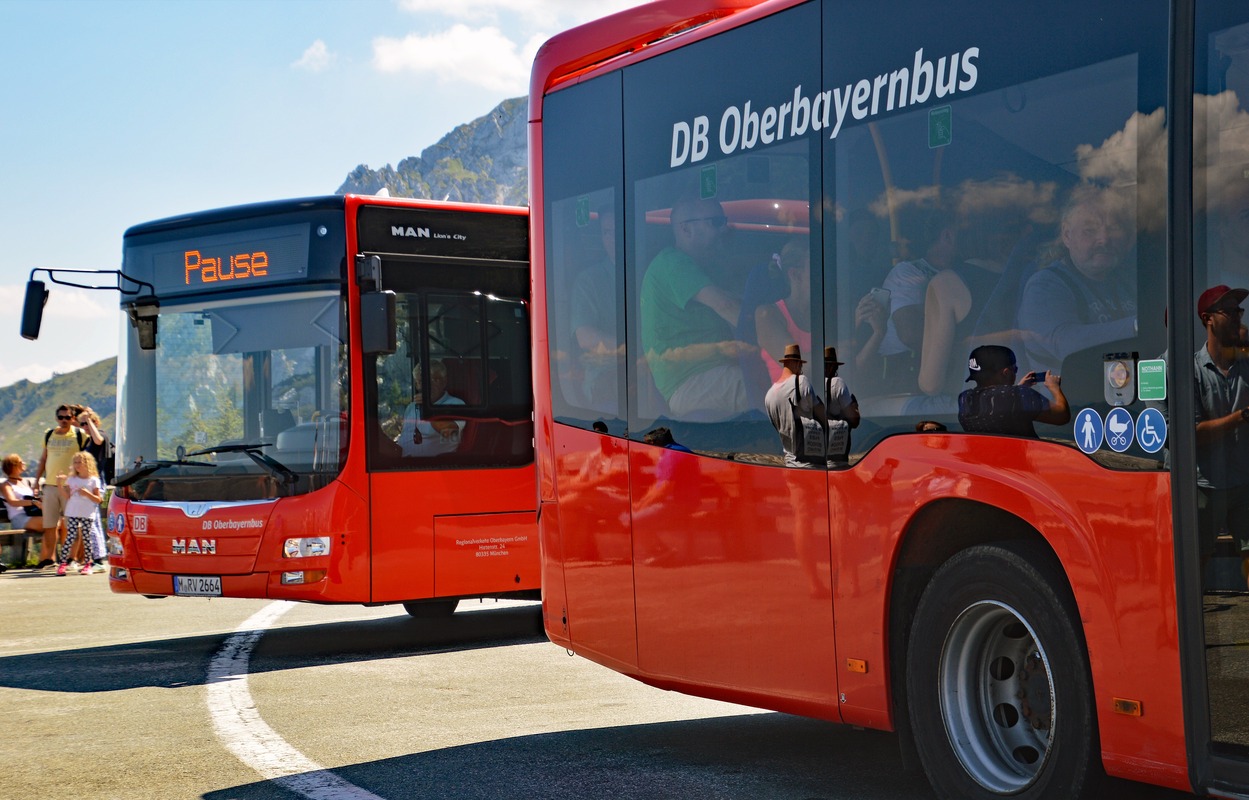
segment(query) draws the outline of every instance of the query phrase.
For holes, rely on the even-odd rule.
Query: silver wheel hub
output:
[[[986,789],[1000,794],[1023,790],[1037,778],[1053,746],[1055,703],[1053,682],[1047,658],[1031,627],[1015,610],[999,602],[986,601],[972,605],[962,612],[947,635],[940,661],[938,682],[943,720],[951,746],[967,773]]]

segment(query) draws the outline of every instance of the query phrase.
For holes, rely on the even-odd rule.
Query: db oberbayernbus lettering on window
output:
[[[269,260],[267,252],[263,251],[230,255],[225,263],[220,257],[205,256],[198,250],[187,250],[184,255],[186,285],[232,280],[242,280],[254,277],[265,277],[268,273]]]

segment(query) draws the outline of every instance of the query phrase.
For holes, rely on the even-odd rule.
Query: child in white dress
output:
[[[94,573],[94,560],[104,555],[96,552],[98,536],[101,529],[99,510],[103,488],[95,459],[89,452],[81,451],[74,454],[71,465],[72,475],[67,477],[63,475],[58,476],[59,489],[62,496],[67,529],[67,536],[58,551],[58,562],[57,575],[62,576],[66,574],[72,549],[79,536],[83,539],[85,551],[84,563],[80,571],[84,576]]]

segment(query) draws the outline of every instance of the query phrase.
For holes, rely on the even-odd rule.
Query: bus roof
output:
[[[625,10],[571,29],[553,37],[541,47],[535,59],[530,88],[530,122],[541,119],[542,96],[559,84],[582,79],[599,67],[622,56],[640,52],[664,43],[679,35],[698,29],[706,29],[707,35],[799,3],[806,0],[657,0],[642,6]]]
[[[511,214],[524,214],[528,212],[527,208],[515,206],[489,205],[407,198],[399,198],[370,195],[347,194],[294,198],[237,205],[173,216],[134,225],[125,231],[125,236],[141,235],[185,226],[189,224],[204,224],[252,218],[301,210],[343,209],[351,205],[366,204]]]

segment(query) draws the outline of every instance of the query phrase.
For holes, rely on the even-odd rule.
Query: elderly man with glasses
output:
[[[38,570],[54,564],[52,556],[64,528],[62,524],[62,502],[56,481],[58,476],[70,473],[73,456],[85,447],[89,437],[83,430],[74,425],[74,413],[70,406],[63,404],[56,409],[57,426],[47,431],[44,437],[44,446],[35,475],[36,484],[45,476],[53,476],[44,484],[47,490],[43,494],[43,521],[44,529]]]

